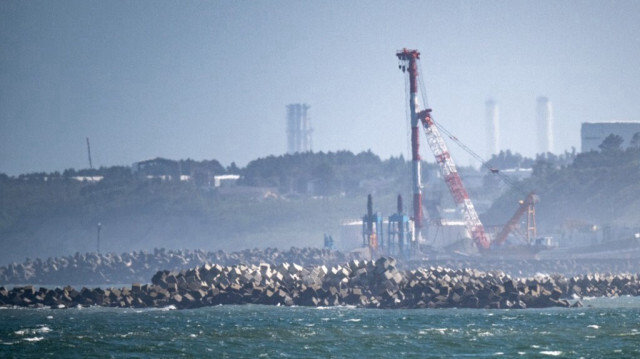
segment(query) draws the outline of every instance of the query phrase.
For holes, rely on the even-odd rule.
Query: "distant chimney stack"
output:
[[[312,130],[309,117],[307,113],[310,106],[306,104],[291,104],[287,106],[287,153],[292,154],[299,152],[307,152],[312,150],[312,140],[311,136]]]
[[[537,114],[536,120],[538,144],[537,149],[537,153],[542,153],[553,152],[553,132],[552,128],[553,124],[553,116],[551,103],[547,97],[542,96],[537,98],[537,106],[536,110]]]
[[[493,154],[498,154],[500,150],[499,137],[499,108],[497,102],[492,99],[490,99],[485,102],[486,112],[486,140],[487,156],[490,158]]]

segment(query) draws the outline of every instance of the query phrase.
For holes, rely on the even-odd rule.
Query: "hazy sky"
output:
[[[398,69],[395,51],[404,47],[420,49],[424,82],[435,118],[476,152],[485,153],[485,100],[493,97],[500,105],[502,146],[527,155],[535,154],[535,97],[545,94],[553,103],[556,152],[578,147],[581,121],[640,120],[640,1],[192,1],[0,1],[0,7],[0,172],[11,174],[88,167],[85,136],[91,139],[94,166],[129,165],[136,161],[157,157],[219,160],[225,166],[234,161],[242,165],[255,158],[286,152],[286,104],[301,102],[311,105],[314,151],[371,150],[383,157],[408,153],[404,77]],[[450,143],[460,165],[472,162]],[[422,156],[432,162],[432,156],[423,145]]]

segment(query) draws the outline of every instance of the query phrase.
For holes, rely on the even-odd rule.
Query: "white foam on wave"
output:
[[[359,322],[362,320],[358,318],[351,318],[353,319],[347,319],[343,321],[345,322]]]
[[[418,333],[423,335],[425,334],[436,333],[444,335],[448,332],[451,333],[456,333],[460,331],[458,329],[448,328],[426,328],[428,329],[423,329],[418,331]]]
[[[598,329],[600,329],[600,326],[593,324],[592,325],[588,325],[587,328]]]
[[[540,354],[544,355],[553,356],[559,356],[563,354],[563,352],[561,351],[540,351]]]
[[[627,333],[613,334],[613,336],[623,336],[621,337],[628,336],[633,336],[640,335],[640,331],[639,333],[636,329],[632,329],[631,332]]]
[[[35,342],[40,341],[44,339],[44,337],[35,337],[31,338],[24,338],[25,341],[31,342]]]
[[[52,331],[49,327],[45,326],[41,326],[37,328],[29,328],[16,331],[13,333],[20,336],[32,334],[43,334],[48,333]]]

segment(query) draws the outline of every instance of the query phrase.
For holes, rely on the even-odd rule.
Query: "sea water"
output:
[[[384,310],[342,307],[320,308],[246,305],[209,307],[191,310],[153,309],[124,309],[96,307],[67,309],[0,309],[0,358],[74,358],[104,357],[109,358],[174,358],[178,357],[245,358],[381,358],[514,357],[540,358],[551,357],[591,358],[614,357],[640,357],[640,298],[635,297],[585,299],[583,308],[558,308],[514,310],[442,309]]]

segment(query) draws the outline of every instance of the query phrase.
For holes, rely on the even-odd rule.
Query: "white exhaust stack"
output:
[[[538,153],[542,153],[553,152],[553,132],[552,128],[553,122],[552,105],[548,98],[542,96],[537,98],[537,116],[536,120],[538,145],[537,150]]]
[[[485,102],[486,110],[486,138],[487,158],[489,158],[493,155],[499,153],[500,149],[500,145],[499,143],[500,139],[499,132],[499,108],[497,102],[492,99],[490,99]]]

